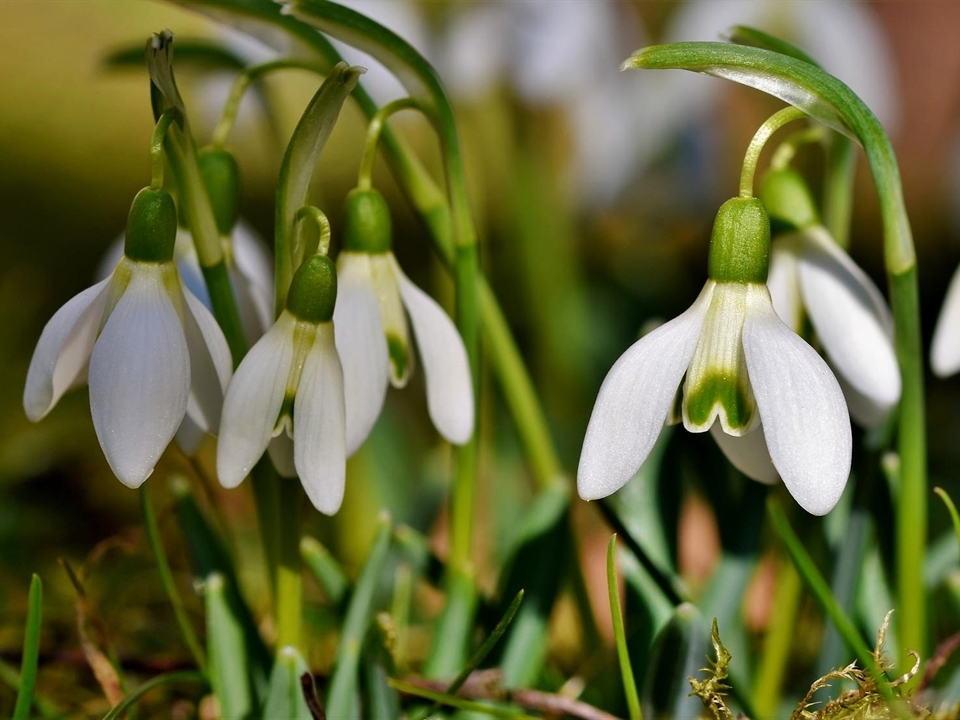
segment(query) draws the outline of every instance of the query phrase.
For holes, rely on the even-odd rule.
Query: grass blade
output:
[[[617,651],[629,713],[630,720],[642,720],[643,716],[638,695],[637,688],[630,661],[620,603],[616,571],[615,555],[616,551],[616,533],[610,537],[607,553],[607,577],[609,598]]]
[[[27,620],[20,677],[20,686],[13,715],[14,720],[27,720],[31,710],[38,666],[41,618],[42,612],[42,584],[38,575],[33,574],[29,591]]]

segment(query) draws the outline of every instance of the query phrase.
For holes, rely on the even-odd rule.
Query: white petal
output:
[[[901,379],[892,341],[892,319],[879,291],[870,279],[836,244],[823,227],[813,227],[800,234],[803,244],[799,260],[799,272],[802,295],[812,324],[832,365],[848,385],[874,409],[861,417],[857,420],[880,422],[897,403],[901,393]]]
[[[294,454],[296,468],[306,492],[312,503],[319,511],[329,515],[335,514],[341,506],[344,494],[346,465],[346,437],[345,430],[344,381],[334,341],[333,327],[329,324],[320,324],[313,347],[305,362],[294,406]]]
[[[380,321],[387,344],[390,371],[389,378],[392,385],[397,388],[405,387],[412,373],[414,366],[414,357],[408,322],[402,299],[399,279],[402,274],[392,252],[365,255],[366,260],[378,300]]]
[[[67,390],[83,379],[92,349],[98,334],[109,295],[109,278],[79,293],[59,309],[44,327],[29,366],[23,397],[24,407],[27,417],[35,422],[43,418]]]
[[[387,350],[377,297],[374,290],[367,253],[341,252],[338,261],[338,292],[333,321],[336,332],[336,347],[342,365],[346,411],[346,438],[347,456],[352,455],[366,440],[382,410],[389,379],[389,364]]]
[[[816,515],[823,515],[833,508],[843,491],[850,472],[852,438],[848,412],[840,387],[824,360],[777,317],[765,286],[754,286],[744,326],[743,339],[746,362],[771,458],[790,493],[805,510]]]
[[[264,242],[248,223],[240,218],[235,226],[232,237],[233,244],[232,253],[234,264],[245,281],[244,285],[247,292],[259,327],[258,338],[272,325],[274,318],[274,264],[271,252]]]
[[[184,329],[190,355],[191,371],[191,390],[187,408],[187,413],[200,429],[215,434],[219,427],[224,395],[232,374],[232,359],[227,343],[219,326],[209,310],[187,289],[183,287],[184,309]]]
[[[715,285],[709,281],[698,298],[686,312],[655,330],[631,346],[612,367],[602,385],[587,428],[577,474],[578,492],[583,499],[590,500],[608,496],[623,486],[637,471],[646,459],[661,432],[681,381],[693,356]]]
[[[183,454],[191,458],[196,455],[207,433],[196,424],[190,417],[189,413],[184,416],[183,420],[174,437],[174,440]]]
[[[112,243],[105,252],[100,261],[95,272],[95,278],[99,281],[109,278],[118,263],[123,256],[124,252],[125,234],[121,233],[119,237]]]
[[[802,329],[803,313],[800,294],[798,263],[797,258],[798,244],[792,235],[775,239],[772,245],[767,285],[775,311],[783,322],[797,333]]]
[[[771,460],[763,430],[762,425],[758,425],[756,429],[742,436],[736,437],[723,432],[719,422],[715,422],[710,431],[721,450],[734,467],[752,479],[765,484],[773,484],[779,480],[779,476]]]
[[[470,368],[462,338],[451,320],[435,301],[411,282],[397,266],[396,271],[402,298],[410,318],[423,364],[427,390],[428,411],[435,426],[442,436],[452,443],[462,445],[471,438],[474,428],[474,399]]]
[[[930,354],[930,360],[933,371],[938,377],[945,377],[955,374],[960,368],[960,268],[953,275],[935,327]]]
[[[271,439],[267,448],[267,451],[272,462],[279,475],[284,478],[294,478],[298,475],[295,464],[294,449],[294,441],[285,429]]]
[[[95,430],[107,460],[116,476],[126,485],[136,488],[152,473],[155,465],[180,425],[185,413],[190,384],[190,364],[186,341],[179,316],[165,287],[165,274],[174,272],[172,264],[133,263],[130,282],[103,328],[90,357],[89,380],[91,411]]]
[[[237,370],[228,388],[224,402],[217,451],[217,474],[222,485],[229,488],[236,487],[247,475],[266,449],[277,425],[293,357],[293,333],[296,321],[290,313],[284,312],[270,330],[247,354]]]

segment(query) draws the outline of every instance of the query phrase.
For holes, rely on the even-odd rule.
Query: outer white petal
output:
[[[79,293],[59,309],[45,326],[36,347],[28,370],[23,399],[26,416],[35,422],[43,418],[66,391],[84,378],[90,355],[99,331],[109,294],[109,278]]]
[[[270,250],[256,232],[247,222],[240,218],[232,234],[234,264],[244,280],[260,329],[258,337],[272,325],[274,317],[274,263]]]
[[[856,405],[872,407],[872,412],[858,414],[857,420],[868,425],[880,422],[900,399],[901,379],[892,341],[892,319],[879,291],[866,274],[839,248],[823,227],[812,227],[800,234],[803,244],[799,260],[799,275],[802,294],[811,321],[833,366],[844,380],[864,402]]]
[[[612,367],[602,385],[587,428],[577,474],[578,492],[583,499],[590,500],[606,497],[622,487],[637,471],[646,459],[661,432],[683,376],[692,359],[715,285],[709,281],[694,304],[683,314],[658,328],[631,346]]]
[[[756,429],[742,436],[736,437],[723,432],[719,423],[715,421],[710,431],[721,450],[733,466],[752,479],[765,484],[773,484],[779,480],[779,476],[772,462],[763,431],[762,425],[758,425]]]
[[[954,274],[950,282],[947,293],[936,324],[930,354],[930,361],[934,373],[940,377],[945,377],[955,374],[960,368],[960,268]]]
[[[321,512],[331,515],[339,510],[344,496],[346,463],[346,427],[344,397],[344,381],[334,339],[333,327],[329,324],[321,324],[313,347],[305,362],[294,406],[294,455],[296,468],[305,490],[313,505]]]
[[[98,281],[108,278],[111,274],[124,254],[125,233],[121,233],[119,237],[111,244],[101,258],[94,275]]]
[[[401,296],[410,318],[423,364],[426,381],[428,409],[432,421],[442,436],[454,444],[464,444],[471,438],[474,428],[474,399],[470,369],[464,344],[454,324],[440,306],[429,296],[413,284],[396,265],[396,270]]]
[[[187,413],[200,429],[215,434],[219,427],[224,395],[232,374],[232,359],[227,343],[219,326],[209,310],[187,289],[183,287],[184,309],[184,329],[190,355],[191,373],[191,390],[187,408]]]
[[[228,388],[224,402],[217,449],[217,472],[221,484],[226,487],[235,487],[243,480],[266,449],[277,425],[293,357],[293,331],[296,321],[291,314],[284,312],[274,325],[246,355]]]
[[[338,261],[338,295],[333,318],[336,331],[336,348],[341,360],[346,408],[346,444],[348,457],[356,452],[369,435],[382,409],[389,380],[389,361],[377,297],[374,289],[367,253],[341,252]]]
[[[755,286],[744,325],[743,339],[746,362],[768,446],[773,463],[791,494],[804,509],[815,515],[823,515],[833,508],[843,491],[850,472],[852,438],[849,417],[841,388],[823,359],[777,317],[765,286]]]
[[[802,327],[803,311],[800,293],[797,254],[798,244],[792,236],[775,239],[772,245],[767,286],[771,296],[773,306],[781,320],[798,333]]]
[[[161,264],[135,263],[129,283],[101,332],[90,358],[89,379],[91,411],[95,430],[107,460],[116,476],[126,485],[136,488],[153,472],[154,466],[174,435],[185,414],[190,384],[190,360],[180,318],[164,285],[164,275],[174,270]]]

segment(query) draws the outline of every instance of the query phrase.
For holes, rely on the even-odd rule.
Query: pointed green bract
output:
[[[263,718],[282,718],[292,720],[313,720],[313,716],[306,702],[300,678],[309,670],[304,660],[295,648],[288,646],[279,651],[271,674],[269,687],[262,714]]]

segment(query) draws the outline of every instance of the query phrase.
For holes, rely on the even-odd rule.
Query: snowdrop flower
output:
[[[738,469],[758,481],[771,482],[779,475],[794,498],[807,511],[820,516],[832,509],[841,495],[850,472],[852,428],[840,386],[820,356],[776,316],[765,283],[768,271],[770,232],[766,211],[757,199],[736,198],[721,206],[711,238],[708,282],[689,310],[650,333],[628,349],[611,369],[602,386],[587,429],[578,470],[578,493],[587,500],[605,497],[622,487],[643,464],[671,413],[682,381],[681,421],[690,432],[711,431],[724,453]]]
[[[178,218],[172,196],[161,190],[143,189],[133,201],[127,227],[125,251],[110,276],[73,298],[55,314],[43,330],[29,368],[24,395],[25,414],[34,422],[43,418],[68,389],[88,382],[94,428],[111,469],[124,484],[137,488],[150,474],[186,414],[203,431],[216,431],[224,392],[231,375],[231,358],[225,339],[212,315],[182,282],[172,259]]]
[[[935,327],[930,354],[931,367],[937,376],[943,378],[953,375],[960,369],[960,270],[956,270],[951,280]]]
[[[368,436],[382,409],[388,383],[400,388],[406,385],[414,364],[407,315],[410,320],[424,367],[429,415],[441,435],[454,444],[465,444],[474,432],[474,402],[469,364],[463,342],[455,326],[437,303],[408,279],[400,268],[391,250],[391,224],[389,210],[383,196],[377,191],[355,189],[347,198],[343,248],[338,258],[339,297],[334,314],[337,329],[336,346],[343,362],[347,415],[347,451],[352,455]]]
[[[768,284],[774,307],[782,320],[796,332],[800,332],[807,315],[840,382],[852,417],[865,428],[882,424],[900,399],[901,378],[893,344],[893,322],[891,313],[877,287],[838,245],[820,222],[814,201],[804,180],[791,168],[769,172],[762,184],[761,197],[773,220],[788,231],[773,240]]]
[[[247,354],[237,370],[225,397],[217,451],[217,473],[222,485],[230,489],[239,485],[267,449],[279,472],[286,476],[298,475],[312,504],[324,514],[333,514],[340,508],[344,496],[346,454],[343,376],[334,340],[333,310],[337,295],[337,278],[333,262],[325,255],[316,255],[304,262],[294,275],[285,309],[272,327]]]

